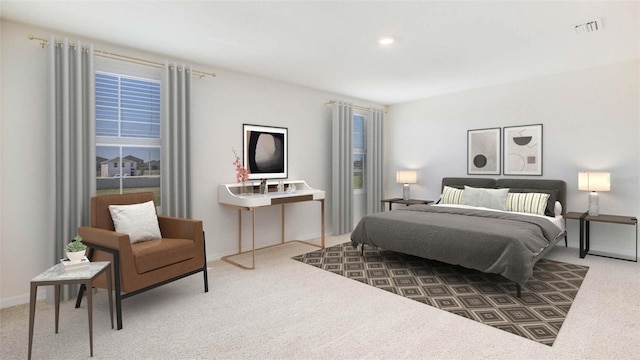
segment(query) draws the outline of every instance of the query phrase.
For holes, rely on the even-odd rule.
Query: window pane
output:
[[[158,138],[160,135],[160,125],[158,124],[141,123],[133,122],[124,122],[121,123],[122,127],[122,137],[129,137],[152,138]]]
[[[102,195],[128,193],[150,191],[156,193],[156,205],[160,206],[160,147],[150,147],[96,146],[96,159],[97,195]]]
[[[366,151],[365,132],[365,116],[359,115],[354,115],[353,120],[353,164],[354,178],[353,180],[354,190],[363,190],[365,183],[365,155]]]
[[[130,78],[116,74],[96,73],[96,136],[117,137],[160,138],[160,82],[150,80]]]
[[[364,126],[364,116],[355,115],[353,122],[353,149],[365,149]]]
[[[365,154],[354,154],[353,156],[354,184],[354,190],[359,189],[364,189],[364,168]]]
[[[120,147],[116,146],[96,146],[96,183],[97,195],[101,195],[120,194],[120,176],[121,176],[119,163],[120,155]]]
[[[161,205],[160,200],[160,148],[156,147],[123,147],[122,150],[124,167],[122,180],[123,182],[123,193],[144,192],[150,191],[154,193],[157,207]]]

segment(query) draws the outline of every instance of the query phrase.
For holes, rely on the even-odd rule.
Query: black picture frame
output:
[[[249,174],[249,180],[262,179],[286,179],[288,176],[288,129],[283,127],[278,127],[247,124],[243,124],[243,165],[247,170]]]

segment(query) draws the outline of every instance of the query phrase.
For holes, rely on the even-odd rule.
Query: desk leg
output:
[[[35,313],[36,305],[37,285],[31,282],[30,291],[30,299],[29,322],[29,328],[28,359],[31,359],[34,325]]]
[[[56,335],[58,333],[59,325],[59,315],[60,297],[61,285],[56,285],[54,286],[55,290],[55,296],[54,294],[55,300],[55,331]]]
[[[252,217],[252,269],[255,269],[255,250],[256,252],[255,245],[255,209],[253,208],[251,209]]]
[[[282,204],[281,209],[281,244],[284,244],[285,242],[285,204]]]
[[[90,350],[90,356],[93,356],[93,337],[92,324],[93,326],[92,317],[92,298],[93,292],[91,286],[91,281],[90,281],[86,284],[89,291],[87,291],[87,300],[88,322],[89,328]]]
[[[239,219],[238,224],[238,252],[235,254],[224,256],[220,259],[240,268],[244,269],[249,270],[255,269],[255,238],[256,234],[255,225],[255,208],[249,207],[243,208],[238,208],[238,215]],[[252,220],[252,249],[247,251],[242,251],[242,210],[246,210],[251,212]],[[239,263],[230,259],[232,257],[238,255],[244,254],[252,251],[252,266],[246,266]]]

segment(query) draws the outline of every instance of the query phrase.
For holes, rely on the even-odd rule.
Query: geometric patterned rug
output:
[[[551,346],[557,335],[587,272],[589,267],[543,259],[539,260],[534,267],[533,275],[522,288],[521,298],[517,298],[515,283],[497,274],[489,274],[466,268],[367,246],[362,257],[360,251],[348,242],[341,244],[291,258],[322,269],[393,293],[514,334]]]

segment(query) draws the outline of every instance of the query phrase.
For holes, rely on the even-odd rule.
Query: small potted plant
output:
[[[73,240],[66,245],[65,249],[67,257],[71,262],[80,262],[85,255],[86,250],[86,246],[82,242],[82,236],[77,235]]]

